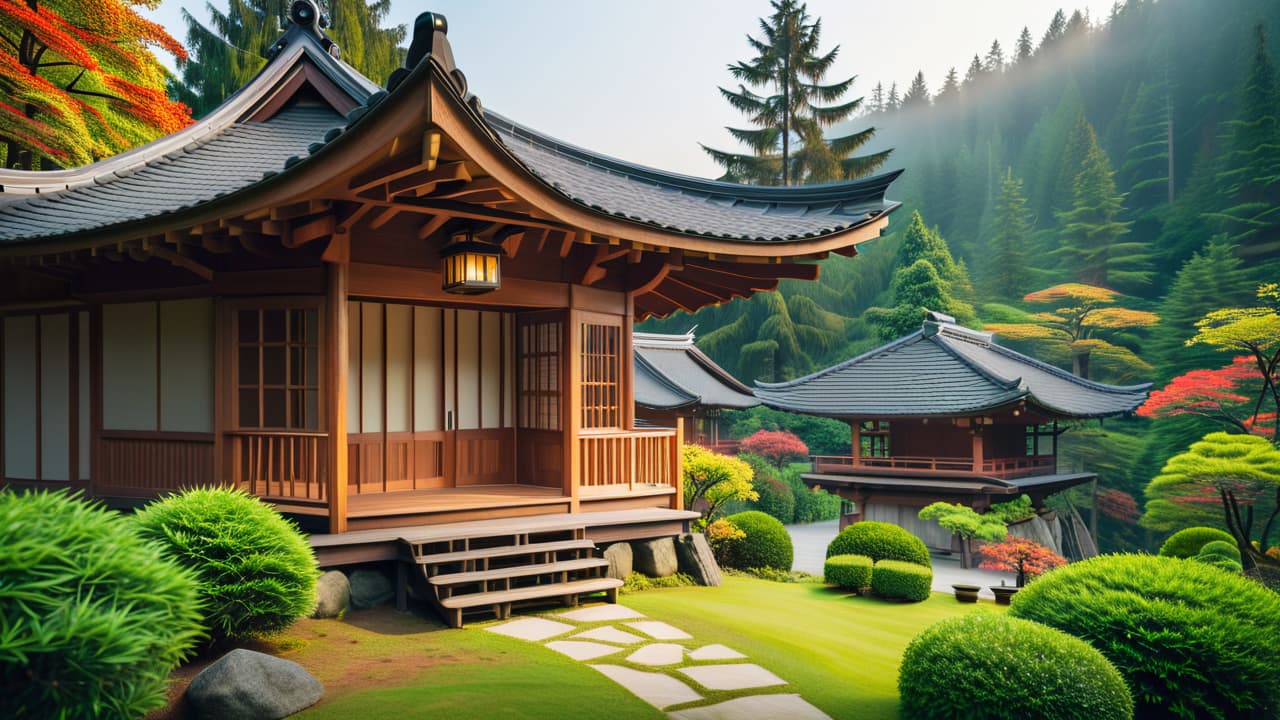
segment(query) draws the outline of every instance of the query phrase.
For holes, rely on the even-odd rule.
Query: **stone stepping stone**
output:
[[[633,663],[650,666],[660,666],[677,664],[683,661],[684,648],[679,645],[668,643],[655,643],[640,648],[628,656],[627,660]]]
[[[590,660],[621,651],[620,648],[599,643],[575,641],[555,641],[547,643],[547,647],[576,660],[583,661]]]
[[[743,659],[747,656],[739,652],[720,644],[711,644],[689,652],[689,658],[698,661],[739,659]]]
[[[555,618],[579,622],[595,622],[625,620],[645,617],[642,613],[627,607],[615,604],[606,604],[564,612],[554,616]]]
[[[689,677],[707,689],[716,690],[734,690],[774,686],[786,684],[783,680],[767,670],[755,664],[735,664],[707,665],[680,668],[679,672]]]
[[[539,641],[574,630],[573,626],[567,624],[539,618],[524,618],[499,625],[486,628],[488,631],[528,641]]]
[[[678,640],[691,639],[691,635],[666,623],[657,621],[640,621],[636,622],[625,623],[626,626],[659,640]]]
[[[675,720],[771,720],[784,717],[788,720],[830,720],[829,716],[806,701],[799,694],[771,694],[765,695],[742,697],[712,705],[686,709],[670,713],[669,717]]]
[[[616,682],[643,700],[660,709],[673,705],[696,701],[703,699],[699,694],[678,680],[663,674],[639,671],[616,665],[599,664],[590,666]]]
[[[639,642],[643,642],[646,638],[609,626],[605,626],[576,634],[570,639],[579,640],[577,639],[598,641],[629,645]]]

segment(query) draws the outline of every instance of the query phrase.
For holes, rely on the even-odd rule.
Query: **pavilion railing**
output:
[[[907,456],[863,456],[859,457],[815,455],[811,457],[814,472],[825,473],[858,472],[871,470],[908,471],[937,473],[982,475],[1000,478],[1012,478],[1053,472],[1056,468],[1056,456],[1049,455],[985,459],[977,469],[972,458]]]
[[[282,431],[237,431],[228,433],[238,485],[248,493],[259,497],[324,503],[326,499],[327,470],[326,455],[328,437],[326,433]]]
[[[658,488],[680,488],[679,457],[679,444],[676,431],[663,429],[638,431],[583,431],[578,436],[581,467],[581,487],[584,494],[606,494]]]

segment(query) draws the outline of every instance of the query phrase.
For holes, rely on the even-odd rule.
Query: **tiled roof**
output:
[[[487,110],[484,118],[515,157],[540,178],[574,202],[600,212],[686,234],[752,242],[782,242],[814,238],[860,225],[899,206],[883,197],[888,185],[901,174],[901,170],[855,181],[800,187],[761,187],[711,181],[656,170],[601,155],[542,135]]]
[[[758,383],[754,394],[770,407],[802,413],[840,417],[871,417],[952,416],[982,413],[1022,400],[1055,416],[1083,418],[1116,415],[1134,411],[1145,399],[1150,384],[1123,387],[1111,386],[1078,378],[1060,369],[994,344],[990,335],[967,330],[946,320],[926,322],[924,329],[855,358],[800,379],[784,383]]]
[[[671,335],[644,333],[633,333],[633,349],[635,368],[635,401],[639,406],[662,410],[675,409],[696,405],[706,408],[737,409],[752,407],[761,403],[751,393],[750,389],[738,381],[717,365],[693,345],[693,334]]]

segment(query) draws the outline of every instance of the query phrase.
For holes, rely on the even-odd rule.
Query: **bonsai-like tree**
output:
[[[839,45],[824,54],[820,54],[821,19],[810,19],[805,4],[790,0],[772,0],[773,15],[760,19],[761,39],[747,38],[757,57],[727,66],[734,78],[743,82],[736,91],[720,88],[721,94],[734,108],[748,116],[756,129],[727,128],[734,138],[748,146],[752,154],[738,154],[702,146],[712,158],[726,169],[726,179],[767,185],[826,182],[844,178],[853,179],[867,175],[888,160],[889,151],[857,157],[851,155],[873,137],[874,127],[837,138],[825,138],[824,130],[851,117],[861,106],[862,98],[836,105],[821,105],[840,101],[853,85],[854,77],[828,84],[822,84],[839,53]],[[768,95],[759,95],[751,89],[765,88]]]
[[[726,502],[730,500],[752,501],[760,497],[751,484],[755,475],[749,464],[737,458],[718,454],[697,445],[685,445],[683,449],[683,490],[685,507],[694,510],[699,503],[704,505],[702,523],[706,523],[713,520]]]
[[[772,431],[762,429],[742,440],[739,446],[740,451],[761,456],[780,469],[786,461],[807,458],[809,453],[807,445],[795,434],[785,431]]]
[[[979,567],[982,569],[1017,573],[1016,587],[1024,587],[1029,577],[1036,577],[1054,568],[1067,564],[1067,560],[1043,545],[1025,538],[1010,535],[1001,542],[984,545],[979,550],[979,554],[984,558]]]
[[[1267,389],[1253,356],[1237,356],[1230,364],[1215,370],[1193,370],[1173,378],[1166,386],[1151,393],[1148,399],[1136,412],[1141,416],[1155,418],[1190,415],[1206,418],[1225,425],[1230,431],[1256,434],[1277,439],[1276,412],[1263,412],[1259,399],[1266,399]]]
[[[960,537],[962,545],[962,567],[971,568],[972,542],[974,538],[990,541],[996,541],[1005,537],[1008,529],[1006,523],[994,514],[980,514],[967,505],[942,502],[935,502],[920,510],[918,517],[923,520],[936,520],[941,527]]]

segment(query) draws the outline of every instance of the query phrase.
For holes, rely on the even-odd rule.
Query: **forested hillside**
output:
[[[1045,27],[1025,29],[1019,38],[973,38],[975,53],[944,78],[882,79],[866,91],[865,112],[847,127],[876,126],[875,149],[894,149],[885,167],[907,169],[891,193],[906,205],[890,220],[893,233],[864,245],[858,258],[827,258],[818,283],[785,283],[774,293],[645,324],[644,331],[683,331],[697,324],[700,347],[742,379],[782,380],[804,374],[879,344],[916,320],[919,305],[952,311],[966,324],[998,330],[1004,341],[1069,368],[1080,346],[1094,348],[1090,376],[1103,381],[1164,383],[1192,369],[1215,369],[1230,363],[1232,356],[1201,344],[1186,348],[1196,320],[1217,308],[1254,305],[1257,285],[1280,280],[1280,3],[1270,0],[1128,0],[1103,19],[1062,11]],[[1185,415],[1173,418],[1124,420],[1069,433],[1073,463],[1098,471],[1105,485],[1142,503],[1142,489],[1168,457],[1217,425]],[[1054,341],[1050,312],[1065,302],[1060,296],[1031,295],[1058,305],[1023,300],[1027,295],[1065,282],[1108,288],[1109,321],[1066,341]],[[1128,507],[1113,510],[1103,535],[1112,548],[1146,543]],[[918,263],[939,248],[950,255],[939,262]],[[842,30],[828,26],[826,36],[839,43]]]

